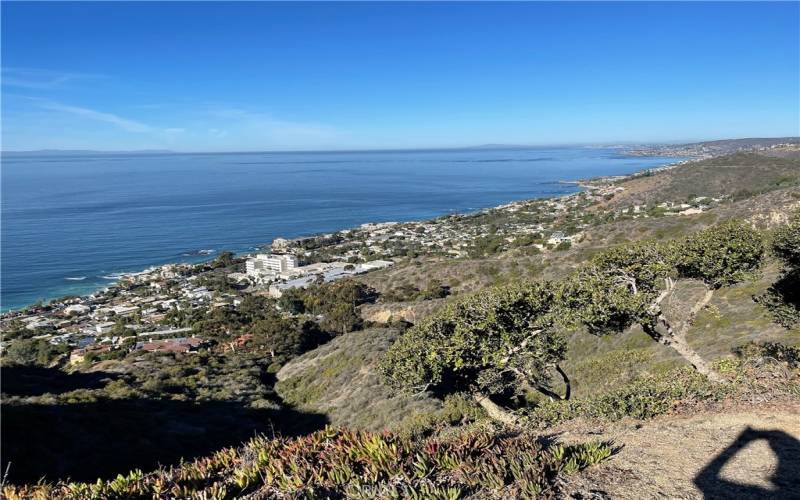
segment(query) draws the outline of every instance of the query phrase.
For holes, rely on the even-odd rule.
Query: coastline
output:
[[[85,283],[86,286],[80,286],[87,276],[68,276],[63,279],[75,284],[76,293],[58,294],[51,297],[43,297],[40,301],[28,303],[20,307],[0,307],[0,314],[4,315],[23,311],[38,304],[46,304],[60,301],[67,297],[76,297],[85,298],[100,292],[105,292],[114,288],[123,280],[174,266],[196,266],[213,261],[219,253],[230,249],[223,248],[211,250],[202,250],[185,256],[203,257],[199,259],[174,260],[152,265],[137,271],[114,272],[98,277],[110,281],[103,285]],[[604,176],[573,180],[557,180],[556,184],[573,186],[577,189],[572,193],[516,199],[499,205],[493,205],[466,211],[449,212],[425,219],[398,220],[399,224],[416,224],[434,221],[449,217],[467,217],[495,210],[501,210],[515,205],[533,201],[552,200],[556,201],[566,199],[590,188],[592,183],[616,181],[629,177],[641,175],[646,172],[653,172],[676,167],[687,162],[696,161],[696,157],[653,167],[647,167],[622,176]],[[318,237],[328,234],[347,233],[364,226],[388,223],[369,220],[356,225],[338,228],[326,233],[317,232],[301,234],[287,239],[292,242],[300,240]],[[270,248],[268,243],[247,245],[246,251],[231,250],[238,257],[252,254],[254,250]]]

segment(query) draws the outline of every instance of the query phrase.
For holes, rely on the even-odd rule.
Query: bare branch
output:
[[[540,329],[534,331],[518,345],[510,349],[507,356],[499,360],[499,365],[502,366],[508,363],[514,355],[526,348],[530,340],[544,330]]]

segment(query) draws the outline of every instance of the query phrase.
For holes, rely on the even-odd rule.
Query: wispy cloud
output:
[[[166,110],[137,112],[128,106],[111,110],[94,103],[75,103],[62,100],[4,92],[4,137],[12,149],[38,149],[43,147],[72,147],[76,144],[113,144],[119,149],[156,148],[166,147],[178,150],[252,150],[275,149],[312,149],[335,148],[352,138],[344,131],[318,122],[279,119],[266,112],[233,105],[214,103],[183,105],[165,105]],[[43,138],[60,136],[69,133],[69,141],[60,146],[54,141]]]
[[[105,75],[73,72],[68,72],[49,70],[32,68],[10,67],[2,67],[2,85],[31,89],[46,90],[60,87],[71,81],[87,79],[105,78]]]
[[[137,121],[121,117],[114,114],[87,108],[68,105],[46,100],[34,99],[40,108],[53,111],[57,111],[66,113],[96,121],[108,123],[116,126],[123,130],[130,132],[144,133],[157,131],[154,127]]]
[[[239,133],[243,133],[252,138],[279,145],[311,144],[334,140],[342,134],[338,129],[324,124],[278,119],[266,113],[236,107],[216,106],[209,109],[209,114],[216,123],[226,130],[220,130],[216,128],[209,131],[214,137],[225,137],[228,129],[235,130]]]

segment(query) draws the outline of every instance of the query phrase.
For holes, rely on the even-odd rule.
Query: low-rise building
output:
[[[27,322],[26,329],[31,330],[51,330],[55,329],[55,325],[52,320],[39,318],[33,321]]]
[[[111,311],[115,313],[116,316],[127,317],[132,315],[140,309],[136,306],[126,305],[119,305],[111,308]]]
[[[270,246],[273,251],[283,251],[287,249],[289,245],[289,240],[282,238],[275,238]]]
[[[159,336],[171,335],[184,334],[192,331],[192,327],[184,327],[182,328],[177,328],[165,330],[157,330],[137,333],[137,337],[142,338],[147,338]]]
[[[75,304],[67,306],[64,310],[64,314],[68,316],[77,315],[81,315],[89,313],[91,309],[89,306],[81,304]]]
[[[570,242],[571,238],[567,236],[562,231],[556,231],[551,234],[548,240],[548,244],[555,245],[565,242]]]
[[[380,260],[373,260],[360,264],[359,268],[363,270],[363,272],[380,269],[386,268],[394,265],[394,261]]]
[[[112,322],[102,322],[104,323],[99,323],[95,325],[95,330],[96,328],[97,333],[102,334],[108,333],[112,330],[116,323]]]
[[[268,291],[269,296],[273,298],[280,298],[285,290],[296,288],[306,288],[317,281],[316,276],[307,276],[284,282],[286,283],[277,283],[269,286]]]
[[[165,352],[186,353],[195,351],[205,343],[204,339],[197,337],[184,337],[180,338],[176,338],[160,340],[154,340],[139,342],[135,343],[135,349],[153,352]]]

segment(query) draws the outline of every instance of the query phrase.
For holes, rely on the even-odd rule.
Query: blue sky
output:
[[[541,144],[675,141],[738,137],[800,135],[800,3],[318,3],[2,3],[2,138],[4,151],[51,148],[112,150],[165,148],[186,151],[456,147],[490,143]]]

